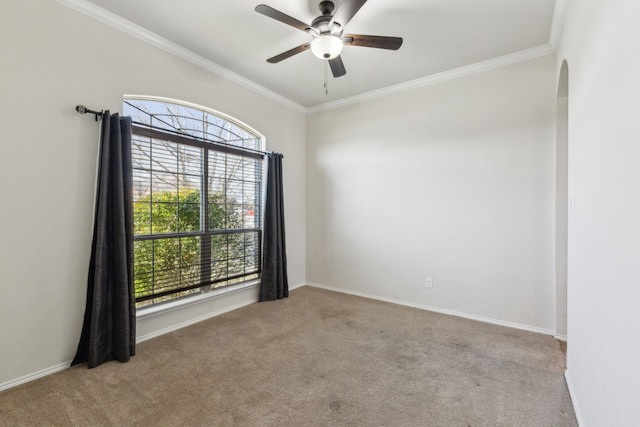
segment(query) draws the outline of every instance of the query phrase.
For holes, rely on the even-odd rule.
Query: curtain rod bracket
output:
[[[84,105],[77,105],[75,108],[77,112],[81,114],[85,114],[89,113],[94,115],[96,123],[103,115],[104,111],[104,110],[99,111],[101,112],[91,110],[86,108]]]

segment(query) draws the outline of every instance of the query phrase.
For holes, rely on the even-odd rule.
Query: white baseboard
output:
[[[289,290],[294,290],[303,287],[307,285],[307,283],[303,282],[289,287]]]
[[[136,343],[140,343],[186,327],[223,314],[246,306],[258,301],[254,299],[250,299],[237,304],[226,307],[222,309],[211,312],[205,315],[194,318],[184,322],[143,335],[136,338]]]
[[[528,331],[553,336],[555,331],[547,329],[496,319],[445,309],[389,298],[346,289],[329,286],[316,283],[307,282],[307,285],[310,286],[367,298],[396,304],[405,306],[464,318],[477,321]]]
[[[572,403],[578,424],[579,427],[585,427],[586,425],[583,420],[581,411],[580,406],[578,402],[577,397],[570,374],[568,368],[564,374],[569,393]]]
[[[72,362],[71,360],[55,366],[41,370],[7,382],[0,384],[0,391],[6,390],[51,374],[62,371],[68,368]]]
[[[567,335],[559,334],[554,334],[554,338],[561,341],[567,342]]]
[[[206,314],[206,315],[196,317],[180,323],[137,337],[135,342],[139,343],[183,328],[209,319],[246,306],[258,302],[258,298],[251,297],[240,302]],[[306,285],[303,283],[299,283],[288,288],[290,291]],[[172,308],[174,311],[176,308]],[[223,296],[224,294],[219,295]]]
[[[241,302],[209,313],[172,326],[143,335],[136,338],[136,343],[140,343],[145,341],[180,329],[211,318],[243,307],[257,302],[256,298],[250,298]],[[0,384],[0,391],[6,390],[37,379],[54,373],[62,371],[70,367],[71,360],[6,382]],[[288,287],[292,290],[305,286],[305,283],[299,283]],[[156,316],[161,315],[161,313],[147,313],[147,315]],[[180,308],[172,308],[173,311]]]

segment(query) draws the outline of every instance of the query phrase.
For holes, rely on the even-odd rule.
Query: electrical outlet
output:
[[[428,277],[426,279],[426,288],[432,288],[433,286],[433,279]]]

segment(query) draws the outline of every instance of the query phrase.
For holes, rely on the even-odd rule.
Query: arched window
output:
[[[135,97],[125,97],[123,113],[132,117],[134,123],[132,143],[134,234],[134,272],[136,300],[138,307],[257,279],[260,273],[262,226],[261,222],[263,138],[248,127],[222,114],[197,106],[166,99]]]

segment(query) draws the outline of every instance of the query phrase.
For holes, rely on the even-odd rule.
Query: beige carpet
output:
[[[288,300],[255,304],[140,344],[131,363],[112,362],[92,370],[76,367],[0,393],[0,426],[100,426],[437,426],[577,426],[563,375],[565,362],[558,341],[548,336],[453,317],[304,286],[292,292]]]

